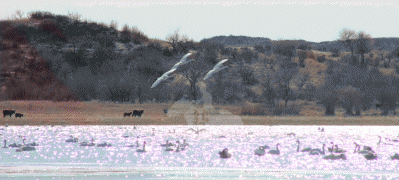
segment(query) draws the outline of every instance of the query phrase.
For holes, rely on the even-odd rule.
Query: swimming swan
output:
[[[24,146],[21,147],[16,150],[16,152],[29,151],[37,150],[34,148],[36,147],[32,147],[28,145],[25,145],[25,141],[27,139],[23,139],[23,142]]]
[[[4,144],[3,148],[8,148],[6,145],[6,140],[4,140]]]
[[[78,142],[78,138],[73,138],[72,134],[70,137],[70,138],[65,141],[66,142]]]
[[[104,143],[98,144],[97,147],[108,147],[113,146],[111,144],[107,144],[105,141]]]
[[[226,147],[224,150],[220,152],[219,150],[220,159],[221,158],[226,159],[227,158],[231,158],[231,154],[227,152],[229,151],[228,150]]]
[[[309,153],[309,155],[324,155],[325,153],[325,144],[323,144],[322,149],[323,150],[317,149],[312,149]]]
[[[368,160],[372,160],[377,159],[377,154],[373,152],[371,152],[367,154],[362,155]]]
[[[136,152],[148,152],[145,150],[145,146],[146,142],[145,140],[143,144],[143,149],[137,149]]]
[[[279,155],[280,153],[280,149],[279,151],[278,146],[280,145],[279,142],[276,146],[276,150],[271,150],[267,153],[272,154],[274,154]]]
[[[93,146],[96,145],[92,142],[94,142],[94,140],[92,137],[91,143],[83,142],[80,143],[80,146]]]
[[[328,152],[333,152],[334,148],[334,143],[333,142],[329,143],[333,145],[332,146],[331,149],[329,146],[328,148]]]
[[[399,160],[399,154],[397,153],[395,153],[392,157],[391,155],[391,160],[396,160],[394,159]]]
[[[259,156],[263,156],[265,153],[265,148],[263,146],[259,146],[261,147],[257,147],[259,148],[255,150],[255,154]]]
[[[346,151],[346,150],[338,148],[338,145],[335,145],[335,148],[333,152],[336,153],[345,153]]]
[[[313,149],[310,147],[304,149],[302,149],[301,152],[309,152]],[[297,150],[297,152],[299,152],[300,146],[300,141],[299,140],[295,141],[298,143]]]
[[[331,155],[324,156],[323,159],[331,160],[335,160],[339,159],[346,160],[346,158],[345,154],[336,155],[334,154],[329,154]]]
[[[172,143],[167,140],[166,143],[167,144],[161,144],[162,147],[165,147],[176,146],[176,145]]]

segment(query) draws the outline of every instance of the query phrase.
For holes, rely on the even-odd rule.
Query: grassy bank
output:
[[[10,124],[11,125],[186,125],[187,123],[183,115],[169,117],[164,114],[163,109],[168,109],[174,104],[170,103],[148,103],[140,104],[118,103],[94,101],[88,102],[64,102],[42,101],[0,101],[0,109],[12,109],[19,113],[25,114],[22,118],[8,117],[0,117],[0,125]],[[242,107],[239,105],[213,105],[217,109],[224,109],[236,115],[240,116],[245,125],[399,125],[399,116],[374,116],[379,111],[371,110],[362,113],[362,116],[356,117],[345,117],[343,114],[343,109],[337,109],[336,114],[338,115],[328,117],[323,115],[323,110],[319,107],[314,107],[315,105],[310,104],[301,109],[299,115],[293,116],[286,115],[276,116],[266,116],[242,115]],[[134,110],[144,110],[143,117],[123,117],[123,112],[131,112]]]

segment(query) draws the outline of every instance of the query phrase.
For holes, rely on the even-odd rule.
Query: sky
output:
[[[399,22],[398,18],[399,12],[399,1],[394,0],[344,1],[319,0],[249,1],[155,1],[131,0],[127,1],[87,0],[42,0],[32,1],[15,0],[3,2],[0,8],[0,19],[5,19],[18,10],[25,12],[24,16],[33,11],[46,11],[56,14],[66,15],[70,13],[81,14],[83,19],[110,24],[112,20],[117,21],[119,30],[126,24],[130,27],[136,27],[150,38],[165,40],[167,36],[179,29],[179,34],[187,36],[197,42],[203,39],[224,35],[237,35],[269,38],[273,40],[284,39],[300,39],[313,42],[330,41],[337,40],[342,29],[346,28],[358,32],[363,31],[375,38],[382,37],[399,37]]]

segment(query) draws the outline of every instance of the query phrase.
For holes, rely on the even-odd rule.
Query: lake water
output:
[[[399,144],[386,139],[398,139],[399,127],[393,126],[323,126],[325,132],[320,132],[317,126],[230,126],[136,126],[100,126],[18,126],[0,127],[0,132],[8,144],[14,143],[22,144],[23,135],[26,139],[26,143],[35,142],[39,144],[34,151],[16,152],[16,148],[0,148],[0,179],[159,179],[257,179],[354,179],[399,179],[399,160],[391,160],[390,156],[399,153]],[[322,160],[323,155],[312,156],[307,153],[297,151],[296,139],[301,141],[301,149],[306,147],[321,148],[322,144],[326,144],[326,155],[330,154],[327,150],[331,142],[346,150],[347,160]],[[367,160],[361,155],[354,153],[354,142],[372,147],[378,156],[378,160]],[[185,150],[180,152],[168,152],[159,144],[165,144],[166,140],[175,143],[178,139],[181,143],[185,139],[190,146]],[[65,142],[71,135],[78,138],[80,142],[84,141],[89,142],[93,138],[95,143],[112,143],[111,147],[99,147],[95,146],[83,147],[77,143]],[[279,142],[280,155],[265,154],[264,156],[258,156],[253,153],[259,146],[268,145],[275,150]],[[218,152],[227,147],[232,156],[230,159],[220,159]],[[135,151],[142,148],[143,141],[147,141],[145,153]],[[206,129],[198,134],[192,131],[187,131],[190,127],[195,130]],[[129,145],[136,145],[137,140],[140,147],[125,147]],[[378,146],[379,136],[383,137],[381,142]],[[295,133],[295,135],[286,135],[290,133]],[[124,139],[123,135],[130,136]]]

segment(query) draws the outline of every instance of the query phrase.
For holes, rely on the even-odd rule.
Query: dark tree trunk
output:
[[[335,106],[331,105],[327,105],[325,113],[325,115],[335,115]]]
[[[353,115],[352,110],[352,106],[349,106],[344,109],[346,109],[346,113],[344,114],[348,115],[352,115],[351,116]]]
[[[355,116],[360,116],[361,114],[361,109],[356,109],[356,113]]]

